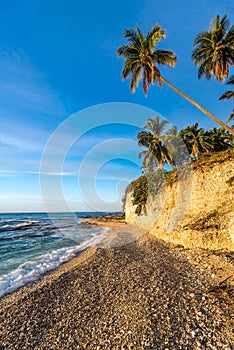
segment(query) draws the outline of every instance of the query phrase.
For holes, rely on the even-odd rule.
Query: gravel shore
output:
[[[186,250],[181,247],[176,247],[144,234],[139,240],[119,247],[109,248],[90,248],[79,256],[39,280],[5,297],[0,300],[0,349],[47,349],[109,349],[146,349],[150,350],[203,349],[234,349],[233,318],[234,313],[233,300],[234,273],[233,254],[200,250]]]

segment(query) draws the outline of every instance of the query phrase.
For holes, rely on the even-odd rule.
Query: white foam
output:
[[[29,222],[22,222],[14,225],[10,224],[7,224],[0,226],[0,228],[10,228],[11,230],[15,230],[15,229],[27,226],[29,226]]]
[[[8,219],[2,218],[1,217],[0,222],[9,222],[18,221],[17,218],[12,218]]]
[[[56,268],[63,263],[73,258],[79,252],[83,250],[89,246],[92,246],[96,244],[106,237],[108,230],[104,230],[101,234],[95,236],[78,245],[70,247],[65,248],[61,248],[45,254],[39,256],[22,264],[16,269],[7,274],[0,276],[0,297],[6,294],[11,292],[20,287],[39,278],[43,274],[46,272]]]

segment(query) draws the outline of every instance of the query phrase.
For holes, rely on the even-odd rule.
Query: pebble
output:
[[[227,299],[222,294],[222,309],[217,295],[208,293],[213,286],[202,270],[190,263],[186,255],[190,251],[176,250],[164,242],[149,238],[122,247],[110,249],[99,248],[91,258],[65,272],[55,274],[51,273],[43,279],[5,297],[0,300],[0,349],[39,350],[57,349],[66,350],[80,349],[107,350],[154,350],[178,350],[182,349],[195,350],[232,350],[234,342],[232,330],[232,318],[233,314]],[[231,312],[224,312],[226,306]],[[178,268],[176,274],[174,266]]]

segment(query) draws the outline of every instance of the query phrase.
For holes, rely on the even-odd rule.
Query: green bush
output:
[[[131,183],[133,191],[133,199],[132,203],[133,205],[137,205],[135,212],[138,216],[139,216],[144,208],[147,200],[148,194],[148,186],[147,179],[145,175],[143,175],[138,178]]]
[[[158,170],[156,171],[148,172],[132,182],[128,188],[129,192],[131,189],[133,192],[133,197],[132,204],[137,206],[136,207],[135,212],[138,216],[141,214],[145,207],[149,193],[151,195],[155,195],[159,190],[161,188],[165,185],[165,174],[164,170]]]

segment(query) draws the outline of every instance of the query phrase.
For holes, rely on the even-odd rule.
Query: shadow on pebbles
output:
[[[111,248],[89,248],[79,256],[41,279],[1,299],[0,304],[0,349],[95,349],[134,349],[138,350],[145,349],[153,350],[200,349],[234,349],[233,324],[233,282],[223,274],[220,278],[220,272],[223,268],[228,274],[233,273],[233,255],[196,250],[188,250],[170,245],[144,234],[138,241]],[[217,265],[217,258],[221,266]]]

